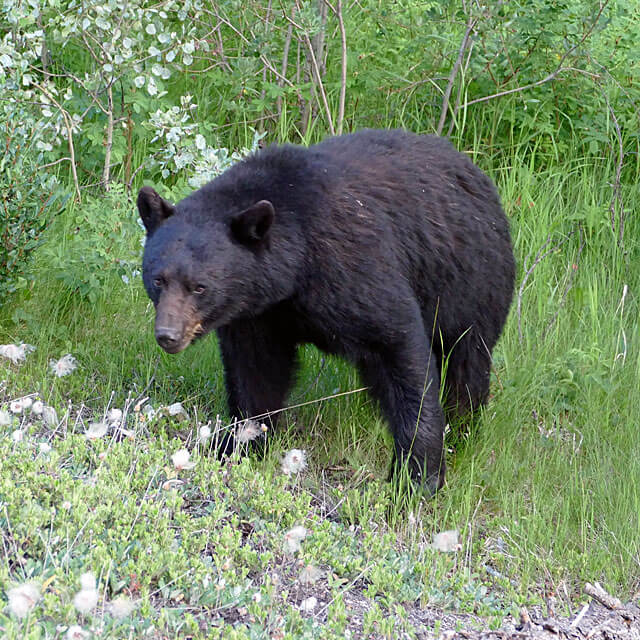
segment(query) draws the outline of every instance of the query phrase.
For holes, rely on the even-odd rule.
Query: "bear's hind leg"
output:
[[[454,347],[448,355],[446,374],[446,406],[447,414],[453,418],[465,417],[485,404],[489,396],[491,358],[490,353],[481,340],[475,340],[470,336],[462,339]]]

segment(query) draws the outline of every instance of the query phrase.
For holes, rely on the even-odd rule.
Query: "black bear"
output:
[[[481,406],[488,398],[491,352],[505,323],[513,293],[515,268],[508,224],[493,182],[445,139],[397,130],[368,130],[332,138],[308,148],[290,145],[271,146],[243,160],[174,206],[149,187],[141,188],[137,205],[147,233],[143,264],[143,283],[156,308],[155,338],[166,352],[179,353],[195,338],[215,329],[219,338],[231,415],[257,416],[283,407],[295,372],[297,345],[308,342],[327,352],[344,356],[355,364],[390,424],[395,443],[394,468],[407,463],[412,479],[431,492],[443,485],[445,466],[443,456],[444,411],[439,401],[440,375],[445,370],[446,410],[459,414]]]

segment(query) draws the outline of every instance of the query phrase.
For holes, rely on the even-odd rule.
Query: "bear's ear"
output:
[[[149,235],[153,233],[161,223],[175,213],[175,206],[165,200],[151,187],[145,186],[139,192],[137,200],[137,205],[140,216]]]
[[[231,221],[231,229],[233,234],[237,240],[244,244],[255,246],[267,239],[272,224],[275,216],[275,210],[271,202],[265,200],[261,200],[244,211],[236,215]]]

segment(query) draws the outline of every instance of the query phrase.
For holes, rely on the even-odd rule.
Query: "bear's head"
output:
[[[276,209],[269,200],[259,200],[248,206],[236,206],[203,189],[174,205],[163,199],[151,187],[143,187],[139,193],[137,203],[140,216],[147,232],[143,263],[143,279],[145,288],[156,309],[155,336],[159,345],[168,353],[178,353],[187,347],[193,339],[227,324],[237,318],[256,315],[290,295],[296,278],[287,267],[288,261],[278,258],[278,242],[271,242]]]

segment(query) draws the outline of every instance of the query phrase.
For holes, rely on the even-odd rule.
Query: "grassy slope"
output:
[[[450,433],[447,442],[452,451],[447,488],[434,500],[405,506],[392,502],[384,479],[389,458],[389,437],[364,393],[326,401],[287,412],[283,432],[274,439],[264,462],[251,458],[225,468],[196,448],[197,468],[177,474],[186,483],[167,492],[162,484],[176,474],[168,458],[185,440],[192,449],[196,425],[225,413],[220,366],[214,339],[204,340],[177,357],[160,354],[152,339],[152,312],[139,283],[127,287],[119,281],[93,306],[76,298],[48,278],[44,264],[31,299],[19,303],[26,321],[14,326],[8,319],[15,307],[1,310],[0,343],[23,340],[38,348],[20,367],[0,361],[0,407],[19,395],[36,392],[68,417],[56,431],[33,419],[21,444],[10,439],[16,423],[0,430],[0,518],[3,540],[0,585],[34,579],[44,584],[45,597],[26,624],[0,612],[0,626],[8,637],[55,637],[57,624],[103,627],[109,637],[126,637],[132,623],[138,636],[153,625],[173,638],[219,618],[240,623],[233,632],[218,619],[220,637],[269,637],[282,628],[285,637],[343,637],[354,615],[346,609],[349,593],[364,593],[371,608],[362,625],[382,637],[399,637],[399,630],[411,627],[398,603],[419,601],[498,617],[516,603],[537,601],[552,590],[569,607],[585,580],[599,580],[627,597],[638,587],[640,514],[637,407],[640,402],[640,362],[637,293],[639,289],[637,223],[629,219],[625,252],[618,251],[608,225],[608,172],[577,159],[556,170],[535,172],[515,158],[510,166],[492,167],[512,224],[521,280],[550,234],[549,253],[531,269],[521,296],[521,339],[516,304],[496,353],[492,401],[467,434]],[[149,396],[154,407],[182,400],[192,420],[147,425],[131,414],[129,427],[136,430],[135,440],[86,442],[77,410],[101,415],[109,403],[122,407],[128,394]],[[353,370],[336,359],[325,359],[305,348],[300,382],[292,395],[292,403],[323,397],[360,386]],[[122,623],[101,612],[82,618],[71,605],[80,574],[90,569],[100,576],[100,605],[125,592],[140,603],[135,613]],[[301,585],[297,575],[307,562],[329,571],[318,581],[318,624],[296,607],[316,586]],[[282,453],[292,446],[308,450],[310,467],[298,480],[288,482],[278,469]],[[437,554],[425,546],[435,532],[459,528],[464,550],[456,555]],[[70,351],[81,365],[70,377],[55,379],[48,371],[48,359]],[[310,530],[297,559],[283,552],[283,532],[298,523]],[[34,444],[47,440],[55,449],[49,456],[37,455]],[[584,232],[566,237],[581,220]],[[391,610],[390,622],[383,622],[381,609]]]

